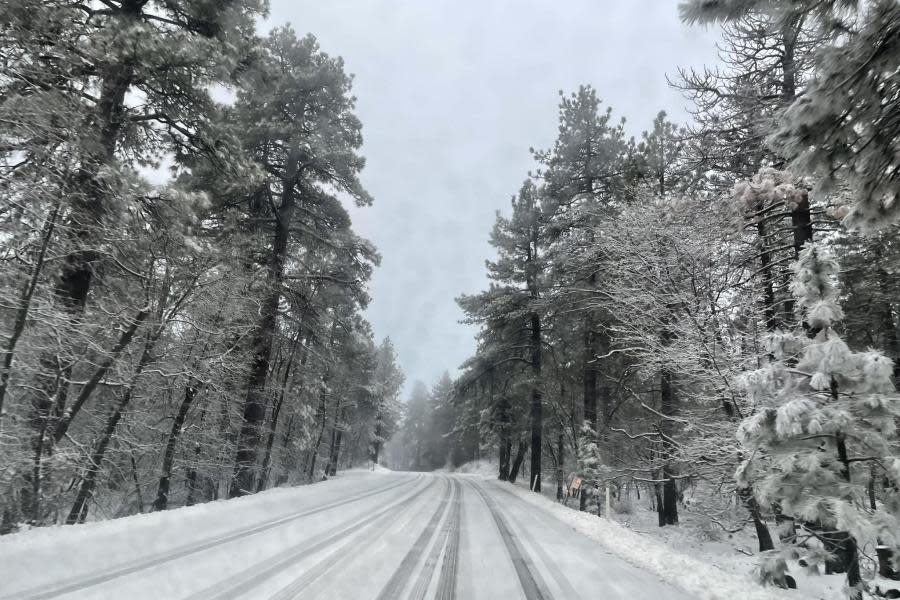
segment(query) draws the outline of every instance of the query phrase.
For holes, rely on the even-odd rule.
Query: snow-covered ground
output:
[[[662,577],[610,552],[607,545],[580,533],[545,507],[476,475],[391,473],[358,471],[312,486],[274,490],[246,498],[80,526],[39,529],[0,538],[0,597],[7,599],[67,598],[190,599],[235,598],[366,598],[557,599],[600,597],[613,600],[659,599],[684,600],[697,597],[673,586]]]
[[[759,585],[749,577],[753,567],[743,562],[744,569],[723,566],[723,556],[711,552],[712,548],[694,540],[688,528],[671,527],[663,531],[669,535],[668,543],[646,532],[638,532],[615,521],[572,509],[540,495],[532,493],[520,486],[505,486],[508,492],[554,516],[575,530],[603,544],[609,552],[690,592],[692,598],[707,600],[723,600],[737,598],[744,600],[803,600],[820,597],[807,590],[784,590]],[[718,550],[723,553],[735,550],[719,545]]]
[[[741,531],[728,533],[711,524],[709,520],[685,507],[680,507],[680,526],[659,528],[656,514],[645,502],[633,501],[629,513],[614,512],[607,518],[577,511],[578,502],[572,499],[566,507],[555,501],[556,485],[545,485],[542,495],[530,493],[526,474],[515,485],[497,484],[501,488],[553,515],[573,529],[605,545],[610,552],[689,591],[698,598],[731,598],[843,600],[847,597],[844,591],[845,576],[813,574],[794,563],[790,564],[790,574],[796,579],[799,589],[788,591],[763,587],[756,582],[755,574],[757,569],[756,541],[750,526]],[[487,460],[466,463],[452,472],[474,474],[488,481],[496,480],[497,465]],[[892,582],[875,581],[885,587],[896,587]]]

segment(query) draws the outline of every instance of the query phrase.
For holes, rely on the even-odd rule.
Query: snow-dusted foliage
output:
[[[601,489],[606,478],[610,475],[609,470],[604,468],[602,452],[596,433],[588,422],[584,422],[581,432],[582,442],[578,450],[577,463],[579,473],[583,480],[581,494],[586,495],[584,504],[587,511],[597,513],[601,510]]]
[[[838,264],[825,248],[811,243],[804,248],[796,264],[792,289],[804,318],[804,326],[791,332],[778,332],[768,336],[766,350],[773,359],[760,369],[747,374],[743,381],[756,405],[756,413],[743,421],[737,433],[747,457],[735,474],[740,483],[752,487],[760,504],[794,519],[802,533],[797,539],[799,543],[811,538],[826,542],[822,545],[787,546],[782,550],[785,556],[801,555],[813,566],[826,560],[825,550],[835,550],[829,539],[847,531],[859,550],[873,551],[876,542],[900,549],[897,491],[894,483],[898,476],[896,419],[900,416],[900,398],[894,389],[892,361],[875,350],[853,351],[842,340],[837,330],[842,314],[836,284]],[[868,495],[873,476],[888,480],[881,502],[869,502]],[[778,560],[763,561],[764,577],[771,577],[770,569],[782,568]]]
[[[355,235],[344,201],[372,202],[359,180],[361,129],[343,62],[324,53],[313,36],[300,37],[288,26],[257,36],[255,20],[267,11],[267,2],[254,0],[214,3],[202,0],[115,2],[14,0],[0,6],[0,292],[0,535],[18,528],[168,508],[312,478],[321,467],[365,460],[379,411],[373,409],[375,335],[359,313],[369,300],[366,284],[379,258],[373,245]],[[220,104],[214,91],[225,87],[234,93],[232,102]]]
[[[820,44],[815,51],[815,71],[808,88],[787,107],[769,138],[770,145],[792,161],[796,168],[817,178],[817,183],[825,190],[837,184],[847,184],[854,190],[846,219],[847,225],[865,230],[875,230],[896,221],[900,215],[900,155],[896,150],[896,140],[900,131],[900,109],[896,101],[900,88],[900,7],[896,0],[870,0],[849,2],[845,0],[690,0],[681,4],[682,17],[689,22],[735,21],[755,13],[769,14],[776,29],[804,21],[812,24],[828,42]]]
[[[744,214],[752,214],[750,220],[754,223],[760,219],[762,215],[757,214],[761,207],[768,208],[778,205],[783,205],[785,210],[792,211],[808,201],[808,193],[795,176],[790,173],[778,170],[771,167],[764,167],[748,180],[741,180],[735,184],[732,193],[738,208]]]

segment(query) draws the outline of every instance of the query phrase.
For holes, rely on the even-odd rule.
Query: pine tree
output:
[[[807,89],[784,111],[778,127],[768,141],[802,173],[815,176],[823,190],[844,183],[851,185],[853,193],[846,219],[848,226],[874,231],[900,218],[900,160],[896,152],[896,140],[900,131],[900,109],[895,101],[900,88],[896,73],[900,63],[900,6],[893,0],[867,0],[863,2],[846,2],[839,0],[812,1],[726,0],[715,2],[689,0],[681,4],[682,17],[689,22],[736,21],[755,11],[770,15],[779,27],[804,19],[811,21],[825,43],[819,44],[814,53],[816,67]]]
[[[775,360],[746,376],[747,391],[759,410],[743,422],[738,433],[747,457],[736,473],[739,484],[752,485],[758,502],[767,509],[777,502],[780,510],[802,524],[803,536],[818,540],[820,545],[805,548],[797,545],[783,550],[783,557],[798,553],[811,564],[829,563],[827,552],[844,556],[849,564],[847,579],[851,598],[862,598],[863,583],[860,576],[859,549],[877,540],[894,548],[900,543],[895,534],[899,515],[895,486],[890,487],[882,504],[868,508],[865,501],[871,465],[891,481],[896,481],[898,473],[894,458],[897,440],[896,420],[900,415],[900,398],[893,387],[893,363],[877,351],[852,352],[835,329],[843,316],[836,286],[838,266],[828,251],[813,243],[803,249],[794,269],[792,288],[808,329],[770,334],[766,348]],[[781,562],[769,559],[762,564],[762,579],[778,582]]]
[[[463,296],[458,301],[471,322],[483,325],[482,334],[499,337],[492,362],[515,361],[529,366],[528,385],[530,391],[529,414],[530,422],[530,488],[539,492],[541,487],[542,441],[543,424],[542,341],[542,294],[545,286],[543,252],[546,242],[542,221],[541,190],[529,179],[512,200],[512,215],[508,218],[498,215],[491,237],[491,243],[498,251],[497,261],[487,261],[488,277],[492,281],[490,289],[475,296]],[[520,442],[518,455],[524,456],[524,450],[529,444]]]
[[[240,92],[231,117],[245,148],[268,175],[248,192],[246,219],[264,241],[256,260],[264,269],[260,316],[254,326],[251,343],[254,351],[249,377],[230,496],[249,493],[257,488],[257,460],[266,412],[266,388],[278,327],[278,314],[288,280],[301,274],[292,273],[289,257],[299,256],[298,241],[308,247],[303,228],[315,230],[321,241],[346,250],[365,272],[375,256],[368,246],[348,232],[349,218],[332,190],[344,191],[360,205],[372,202],[357,178],[365,161],[355,153],[361,144],[360,123],[353,114],[354,100],[350,94],[351,79],[343,72],[343,62],[322,53],[313,37],[298,39],[289,27],[273,31],[265,42],[259,62],[248,76],[248,86]],[[357,285],[351,278],[349,288]],[[268,222],[272,228],[259,225]]]
[[[375,368],[370,391],[374,408],[374,417],[371,427],[369,440],[371,445],[371,459],[373,466],[379,464],[380,453],[384,443],[394,435],[402,418],[402,405],[397,401],[404,381],[404,376],[397,363],[397,357],[392,343],[389,338],[385,338],[377,349],[375,357]]]

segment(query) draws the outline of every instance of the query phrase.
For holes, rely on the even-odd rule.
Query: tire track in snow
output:
[[[529,533],[528,528],[521,525],[522,518],[518,520],[520,525],[517,529],[527,544],[531,546],[555,581],[559,587],[563,592],[564,597],[578,597],[579,594],[564,575],[556,563],[547,553],[540,544],[536,542],[532,535]],[[522,499],[500,485],[494,485],[493,487],[513,499],[521,512],[527,515],[529,511]],[[515,524],[516,519],[510,511],[509,519]],[[579,553],[579,558],[583,558]]]
[[[351,560],[369,548],[354,538],[348,541],[324,559],[320,561],[308,570],[308,572],[282,588],[268,600],[286,600],[296,598],[306,588],[325,575],[341,560]],[[371,540],[376,539],[385,533],[391,526],[396,524],[393,519],[394,513],[385,517],[381,523],[364,538]],[[423,505],[412,512],[404,515],[411,522],[415,521],[424,507]],[[433,478],[432,483],[439,481],[447,481],[443,478]],[[406,505],[405,509],[395,512],[403,512],[410,507]]]
[[[459,544],[463,503],[463,492],[462,485],[458,480],[453,479],[458,491],[453,507],[453,511],[445,539],[443,560],[435,596],[436,600],[453,600],[456,596],[456,588]],[[422,595],[427,591],[427,586],[422,591]],[[419,595],[416,600],[421,600],[422,596]]]
[[[470,481],[466,481],[479,494],[489,510],[497,527],[508,552],[527,600],[551,600],[553,597],[543,579],[519,541],[513,533],[505,518],[500,512],[492,498],[482,489]]]
[[[441,502],[426,526],[402,560],[398,568],[379,594],[376,600],[397,600],[410,579],[414,568],[430,542],[434,536],[435,529],[447,511],[450,498],[446,496]],[[455,497],[456,489],[451,479],[444,479],[449,483],[448,488],[452,489]]]
[[[53,583],[19,591],[12,595],[0,596],[0,600],[44,600],[65,594],[79,591],[108,582],[121,577],[142,571],[198,553],[211,548],[260,533],[301,518],[319,513],[364,499],[418,481],[418,478],[408,479],[372,490],[348,499],[329,503],[319,507],[302,511],[218,536],[210,538],[130,561],[92,574],[74,577]]]
[[[455,479],[451,479],[452,491],[449,514],[445,520],[429,552],[410,593],[409,600],[422,600],[425,595],[430,584],[439,559],[442,552],[446,550],[450,536],[454,529],[458,528],[459,500],[460,483]]]
[[[355,517],[345,521],[324,533],[325,538],[312,542],[308,540],[288,549],[277,558],[267,557],[255,563],[233,575],[191,595],[186,600],[221,600],[238,597],[250,591],[293,564],[339,543],[339,548],[325,559],[306,572],[302,577],[278,592],[274,597],[283,597],[285,593],[290,593],[289,598],[323,574],[328,568],[319,569],[323,562],[335,562],[344,557],[339,550],[354,543],[359,535],[372,527],[380,528],[394,513],[402,511],[433,486],[436,480],[433,480],[410,495],[405,495],[361,520]],[[294,591],[293,587],[298,581],[306,582]]]

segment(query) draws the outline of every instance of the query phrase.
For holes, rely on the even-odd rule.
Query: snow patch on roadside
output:
[[[570,509],[547,498],[517,486],[503,486],[527,502],[542,509],[584,535],[601,543],[614,554],[634,565],[655,574],[674,585],[702,600],[796,600],[805,600],[815,598],[797,590],[784,590],[761,586],[750,578],[737,576],[678,552],[662,543],[632,531],[613,521]]]

